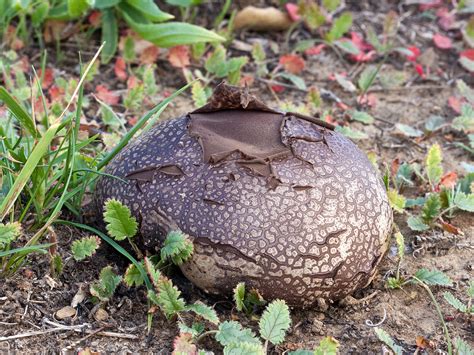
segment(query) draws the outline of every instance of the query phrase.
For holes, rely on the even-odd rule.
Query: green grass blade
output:
[[[0,206],[0,221],[4,220],[9,211],[12,207],[28,181],[36,167],[44,155],[46,153],[51,142],[55,137],[59,125],[57,122],[47,130],[38,142],[25,164],[20,173],[17,177],[14,184],[3,201]]]
[[[33,119],[19,103],[10,94],[3,86],[0,86],[0,100],[3,101],[8,108],[18,120],[23,127],[30,133],[32,137],[37,138],[38,134],[35,123]]]
[[[37,251],[44,252],[48,252],[44,249],[46,249],[53,245],[53,243],[49,243],[47,244],[35,245],[17,248],[6,251],[1,251],[0,253],[0,257],[3,257],[14,254],[22,255]]]

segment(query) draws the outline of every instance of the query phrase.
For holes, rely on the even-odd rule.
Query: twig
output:
[[[76,347],[82,342],[87,339],[93,336],[98,333],[104,329],[104,327],[102,327],[98,329],[89,333],[89,334],[82,338],[72,343],[68,346],[62,349],[63,353],[65,351],[72,350]]]
[[[63,326],[44,330],[31,332],[22,333],[11,336],[5,337],[0,337],[0,342],[13,340],[23,338],[35,336],[42,335],[54,332],[70,330],[77,331],[81,331],[84,327],[88,325],[89,324],[82,324],[84,325],[70,326]]]

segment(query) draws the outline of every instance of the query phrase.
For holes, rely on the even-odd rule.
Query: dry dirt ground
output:
[[[76,352],[80,349],[103,352],[144,353],[171,353],[173,338],[179,333],[175,322],[156,312],[151,333],[146,332],[147,308],[145,287],[129,289],[121,284],[112,300],[105,307],[109,317],[97,321],[93,315],[94,305],[86,299],[80,303],[76,317],[59,320],[55,318],[55,312],[70,303],[81,288],[87,290],[90,283],[97,279],[100,269],[111,264],[116,271],[123,273],[128,263],[103,242],[95,257],[82,262],[75,262],[69,252],[70,242],[83,236],[81,232],[67,227],[57,229],[60,252],[65,262],[64,271],[58,279],[50,278],[48,260],[40,256],[32,257],[19,273],[10,279],[0,281],[0,337],[19,335],[35,335],[0,342],[0,352],[39,353]],[[285,342],[270,352],[277,353],[300,348],[314,348],[326,334],[339,340],[341,353],[381,353],[384,347],[374,334],[372,324],[378,324],[411,354],[416,350],[417,336],[432,342],[432,348],[426,351],[433,354],[437,348],[446,351],[441,324],[434,306],[423,289],[416,286],[406,286],[401,290],[387,290],[385,280],[397,268],[394,243],[381,265],[377,276],[370,286],[354,295],[354,299],[305,310],[292,310],[292,325]],[[469,161],[467,153],[453,146],[440,134],[419,142],[394,134],[394,123],[399,122],[419,126],[432,114],[448,115],[447,100],[454,92],[452,81],[417,81],[403,88],[384,90],[373,88],[377,103],[370,113],[378,119],[373,126],[352,125],[368,133],[370,138],[357,143],[362,150],[376,152],[381,161],[389,164],[396,158],[406,161],[423,161],[428,146],[438,141],[443,147],[445,171],[460,170],[459,161]],[[431,231],[421,235],[413,232],[406,226],[406,216],[396,214],[395,219],[406,239],[407,253],[402,267],[403,273],[410,274],[421,268],[443,270],[454,282],[454,287],[449,290],[463,300],[466,296],[460,292],[473,277],[474,261],[474,226],[472,214],[458,213],[452,222],[464,231],[464,236],[455,236],[441,231]],[[196,288],[176,270],[172,277],[188,301],[201,300],[215,307],[221,320],[234,319],[257,330],[257,321],[236,312],[231,301],[209,297]],[[354,102],[354,95],[343,92],[335,83],[327,80],[327,74],[343,69],[332,52],[328,51],[312,59],[305,73],[306,82],[331,91],[349,102]],[[451,337],[459,336],[474,345],[474,325],[472,319],[463,318],[443,300],[442,294],[445,290],[434,287],[433,292],[442,307]],[[193,109],[191,97],[187,94],[174,101],[165,114],[166,118],[174,117]],[[252,89],[264,94],[271,106],[279,105],[263,83],[255,83]],[[279,97],[294,102],[302,101],[306,93],[288,90]],[[209,337],[200,342],[200,348],[220,353],[222,348]],[[166,88],[172,90],[182,82],[172,76]],[[384,69],[404,66],[396,61],[386,63]],[[370,12],[359,14],[362,18],[377,14],[377,7]],[[247,41],[257,34],[244,34],[240,38]],[[165,76],[160,83],[168,82]]]

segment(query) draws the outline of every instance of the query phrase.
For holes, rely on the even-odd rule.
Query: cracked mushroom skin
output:
[[[348,139],[333,130],[330,125],[315,118],[272,110],[245,90],[220,84],[207,105],[182,117],[161,123],[129,144],[107,167],[106,173],[126,179],[127,183],[105,176],[98,181],[95,199],[100,212],[106,199],[115,198],[127,205],[140,223],[140,233],[144,247],[151,249],[159,247],[170,230],[179,229],[193,239],[194,251],[191,260],[180,266],[186,277],[203,290],[215,294],[230,294],[238,282],[245,282],[248,287],[257,288],[266,300],[280,298],[295,306],[311,306],[319,298],[337,300],[369,284],[387,248],[392,220],[392,213],[384,187],[377,173],[364,154]]]

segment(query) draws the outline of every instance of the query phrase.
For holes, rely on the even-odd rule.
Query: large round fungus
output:
[[[243,90],[222,84],[217,87],[209,104],[182,117],[162,123],[134,141],[111,162],[106,172],[124,179],[129,183],[103,176],[97,187],[97,202],[100,207],[110,197],[127,204],[140,223],[140,232],[145,246],[152,248],[160,245],[169,230],[180,229],[194,241],[195,250],[192,259],[181,267],[184,274],[196,285],[208,292],[228,294],[239,281],[259,290],[265,299],[281,298],[293,305],[311,305],[318,298],[339,299],[369,283],[385,251],[391,227],[392,215],[383,184],[366,156],[350,141],[320,120],[292,113],[283,113],[271,109]]]

